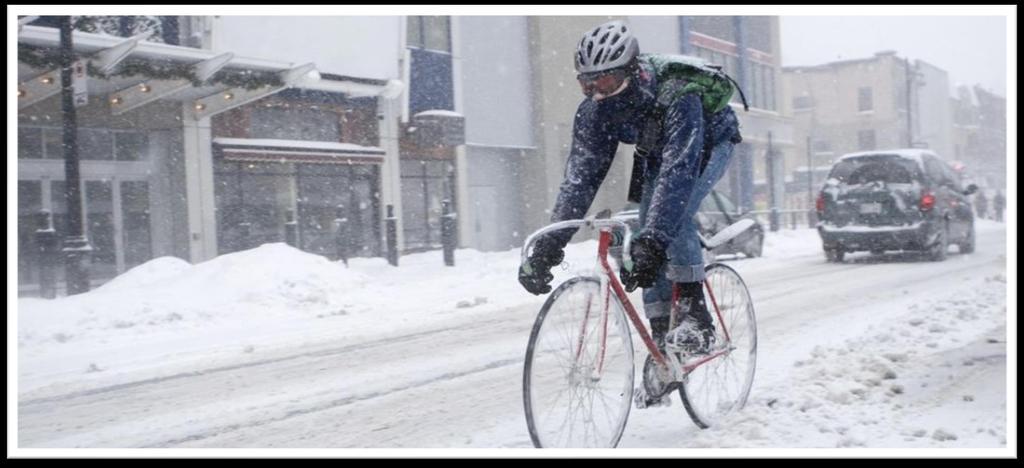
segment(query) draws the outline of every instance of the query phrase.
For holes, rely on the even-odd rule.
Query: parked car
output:
[[[700,232],[704,236],[709,238],[723,229],[741,219],[748,218],[754,220],[754,225],[726,243],[713,249],[710,255],[715,256],[721,254],[734,254],[741,253],[748,257],[759,257],[762,253],[764,237],[764,228],[750,213],[741,213],[729,198],[721,192],[712,189],[710,194],[703,200],[696,216]],[[614,218],[623,220],[630,224],[635,233],[641,228],[639,221],[639,209],[631,208],[615,214]],[[621,250],[613,247],[610,253],[617,258],[621,258]]]
[[[945,260],[949,244],[957,244],[961,253],[971,253],[975,247],[974,219],[969,196],[978,189],[973,183],[964,189],[952,169],[933,152],[921,148],[853,153],[842,156],[833,166],[815,205],[820,218],[818,227],[827,261],[842,261],[846,252],[867,251],[877,254],[890,250],[924,250],[933,261]]]

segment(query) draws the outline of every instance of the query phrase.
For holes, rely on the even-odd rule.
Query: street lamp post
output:
[[[62,128],[65,176],[65,190],[64,194],[68,211],[66,234],[62,250],[65,260],[67,291],[68,295],[86,292],[90,289],[89,278],[86,262],[92,250],[84,232],[83,219],[83,209],[80,173],[80,163],[77,144],[77,124],[72,81],[73,51],[71,16],[61,16],[59,20],[61,80]]]

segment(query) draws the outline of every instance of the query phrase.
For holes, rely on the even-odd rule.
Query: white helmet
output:
[[[627,65],[639,54],[638,42],[624,22],[615,20],[603,24],[585,33],[578,45],[575,61],[575,68],[580,74],[599,72],[617,68]]]

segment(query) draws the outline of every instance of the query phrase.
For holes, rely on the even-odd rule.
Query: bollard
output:
[[[343,261],[346,266],[348,266],[348,250],[349,236],[348,232],[349,228],[344,205],[338,205],[336,208],[336,217],[334,221],[336,230],[335,235],[336,254],[337,258]]]
[[[779,229],[779,213],[778,208],[772,207],[770,211],[769,217],[770,231],[773,232],[777,232]]]
[[[442,207],[441,232],[442,241],[444,264],[447,266],[454,266],[454,251],[456,244],[456,214],[451,211],[451,202],[448,200],[442,200]]]
[[[394,215],[394,206],[390,204],[386,206],[387,216],[385,219],[386,229],[387,257],[390,265],[398,266],[397,232],[397,219]]]
[[[47,210],[41,210],[37,215],[37,229],[34,236],[35,243],[39,256],[39,281],[41,298],[52,299],[56,297],[57,280],[56,275],[59,262],[59,240],[52,223],[51,213]]]
[[[298,224],[295,218],[295,214],[293,210],[288,210],[286,213],[287,220],[284,227],[285,229],[285,242],[289,245],[298,248]]]
[[[816,209],[812,209],[808,210],[807,216],[808,222],[808,228],[814,228],[818,222],[817,217],[817,213]]]

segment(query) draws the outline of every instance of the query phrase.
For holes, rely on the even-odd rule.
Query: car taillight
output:
[[[815,205],[816,207],[816,211],[820,214],[824,212],[825,208],[825,201],[823,193],[819,193],[818,197],[817,197]]]
[[[926,193],[921,196],[919,206],[921,211],[926,211],[930,210],[934,207],[935,203],[935,196],[931,193]]]

